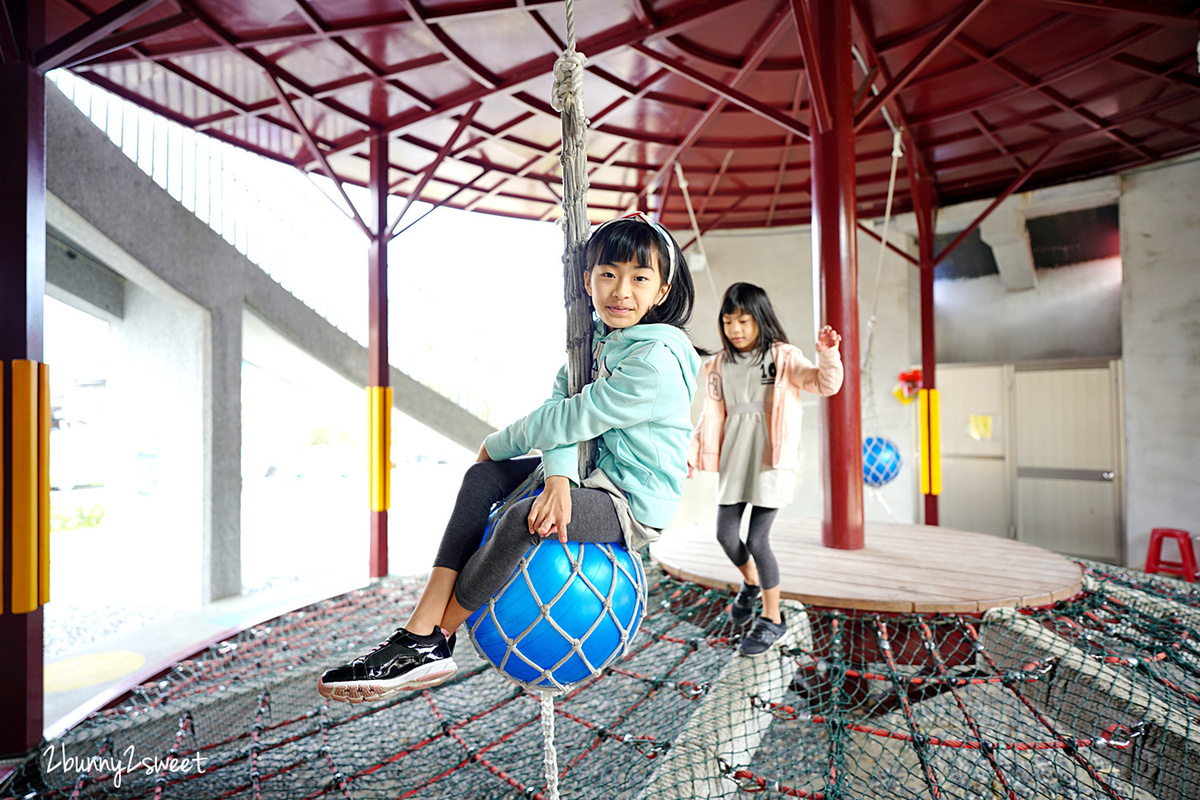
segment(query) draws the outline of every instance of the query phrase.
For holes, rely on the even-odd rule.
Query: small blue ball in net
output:
[[[902,462],[899,451],[895,444],[886,438],[874,436],[870,436],[863,441],[863,468],[864,482],[869,486],[877,488],[884,486],[898,475]]]

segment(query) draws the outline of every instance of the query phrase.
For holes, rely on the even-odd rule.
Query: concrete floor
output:
[[[76,724],[90,713],[197,650],[249,626],[269,620],[287,611],[358,588],[361,583],[342,581],[321,583],[309,581],[220,600],[193,611],[95,641],[63,658],[47,663],[44,702],[45,737],[50,740]]]

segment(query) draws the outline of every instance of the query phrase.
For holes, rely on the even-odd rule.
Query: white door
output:
[[[942,461],[942,492],[938,499],[939,522],[944,527],[985,533],[1010,538],[1012,530],[1012,504],[1008,439],[1011,422],[1009,408],[1009,386],[1011,367],[1003,365],[989,366],[940,366],[936,372],[940,406],[940,426]]]
[[[1120,365],[1115,360],[1104,367],[1076,369],[1016,369],[1013,385],[1016,483],[1015,512],[1018,540],[1060,552],[1117,563],[1123,562],[1121,521],[1119,395]]]

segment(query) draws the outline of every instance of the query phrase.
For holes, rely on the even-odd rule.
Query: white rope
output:
[[[554,78],[551,99],[551,106],[560,113],[569,108],[573,110],[582,118],[584,114],[583,101],[583,85],[584,67],[588,61],[584,54],[568,49],[556,61],[553,72]]]
[[[893,128],[893,142],[891,167],[885,209],[885,213],[878,258],[871,314],[868,320],[866,342],[864,349],[861,369],[867,401],[866,427],[873,429],[879,427],[879,422],[873,376],[873,337],[878,305],[884,259],[888,246],[888,234],[899,160],[903,155],[901,130]],[[881,490],[877,487],[869,487],[873,498],[882,505],[894,523],[901,521],[886,500]]]
[[[903,153],[901,145],[901,131],[897,130],[893,134],[893,147],[889,183],[885,207],[885,214],[876,273],[871,315],[868,320],[866,342],[863,352],[861,372],[865,379],[868,405],[868,426],[878,425],[872,374],[872,347],[884,260],[888,244],[888,231],[896,182],[898,162]]]
[[[712,273],[712,264],[708,258],[690,197],[688,186],[681,164],[676,160],[674,168],[681,191],[683,195],[690,222],[695,238],[699,253],[705,264],[705,272],[717,303],[721,301]]]
[[[541,690],[541,719],[544,742],[544,765],[546,784],[546,792],[544,796],[550,800],[559,800],[558,781],[558,767],[556,751],[554,740],[554,698],[555,692],[551,690]]]

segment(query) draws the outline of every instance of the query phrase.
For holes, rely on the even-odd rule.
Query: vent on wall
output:
[[[972,278],[1000,274],[991,247],[982,240],[977,227],[935,267],[934,280]],[[945,234],[936,235],[934,252],[939,253],[958,236],[958,231]]]
[[[1119,256],[1120,250],[1118,208],[1116,204],[1050,216],[1028,219],[1026,223],[1030,238],[1036,268],[1053,268]]]

